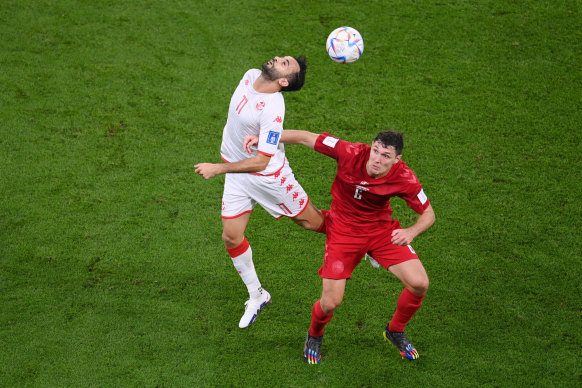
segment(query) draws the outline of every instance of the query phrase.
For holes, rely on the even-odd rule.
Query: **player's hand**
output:
[[[204,177],[206,179],[210,179],[214,177],[214,176],[218,174],[218,166],[217,164],[207,163],[200,163],[194,166],[196,171],[195,172],[200,175]]]
[[[410,244],[413,240],[415,237],[414,233],[408,229],[395,229],[392,233],[392,240],[391,240],[394,245],[402,246],[406,246]]]
[[[243,146],[243,150],[249,154],[252,154],[253,150],[252,148],[257,146],[259,139],[259,137],[255,135],[246,135],[244,139]]]

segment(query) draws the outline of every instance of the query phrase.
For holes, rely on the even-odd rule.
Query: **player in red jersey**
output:
[[[335,159],[337,163],[337,172],[331,190],[332,198],[331,209],[326,219],[326,238],[324,262],[318,273],[323,280],[322,296],[312,307],[312,320],[305,343],[303,356],[309,364],[318,364],[321,359],[320,349],[325,327],[342,301],[347,280],[364,255],[368,254],[397,277],[406,286],[397,301],[396,311],[383,333],[384,338],[395,344],[403,357],[412,360],[417,359],[419,355],[404,333],[405,326],[420,307],[429,285],[428,275],[410,244],[414,238],[431,227],[435,219],[434,211],[418,179],[412,171],[401,159],[403,144],[403,135],[397,132],[381,131],[370,145],[344,141],[325,133],[321,135],[305,131],[285,130],[280,141],[289,144],[302,144]],[[405,229],[393,217],[389,199],[395,196],[403,198],[409,207],[420,215],[415,224]]]

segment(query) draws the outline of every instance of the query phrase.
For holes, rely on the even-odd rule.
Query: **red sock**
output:
[[[250,245],[245,236],[243,240],[238,246],[234,247],[231,248],[225,247],[228,252],[230,257],[232,258],[237,257],[246,252],[248,249]]]
[[[391,331],[400,332],[404,332],[404,330],[406,325],[421,306],[424,295],[417,295],[405,288],[401,294],[397,302],[397,308],[391,321],[390,321],[388,329]]]
[[[329,210],[321,209],[321,211],[323,215],[323,221],[321,225],[317,231],[319,233],[326,234],[326,220],[329,213]]]
[[[324,332],[324,328],[328,322],[333,318],[333,312],[329,314],[324,313],[320,306],[320,301],[318,300],[314,305],[312,309],[312,320],[311,325],[309,329],[309,334],[313,337],[318,337],[322,336]]]

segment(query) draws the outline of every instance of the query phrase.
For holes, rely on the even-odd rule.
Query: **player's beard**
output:
[[[262,64],[262,73],[263,77],[270,81],[274,81],[280,78],[283,78],[281,74],[273,67],[275,66],[269,66],[267,62],[266,62]]]

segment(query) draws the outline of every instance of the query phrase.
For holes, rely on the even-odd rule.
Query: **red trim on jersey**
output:
[[[228,252],[231,258],[234,258],[239,256],[244,253],[248,250],[250,245],[248,241],[245,237],[242,243],[235,247],[231,248],[225,247]]]
[[[259,153],[270,157],[274,156],[274,154],[270,154],[259,150],[256,151]]]
[[[234,216],[220,216],[224,219],[234,219],[239,217],[245,214],[245,213],[249,213],[253,211],[254,210],[250,210],[246,211]]]

